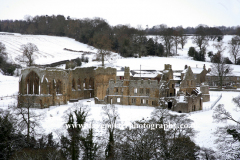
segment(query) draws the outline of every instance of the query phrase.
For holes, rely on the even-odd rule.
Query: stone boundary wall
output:
[[[229,92],[227,91],[236,92],[240,92],[240,90],[232,89],[214,89],[210,88],[209,91],[222,91]]]

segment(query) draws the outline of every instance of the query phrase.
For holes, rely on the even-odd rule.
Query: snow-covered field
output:
[[[46,64],[55,62],[63,60],[71,59],[79,57],[81,57],[82,52],[72,52],[64,50],[64,48],[75,50],[77,51],[94,52],[96,53],[96,49],[93,48],[85,44],[81,43],[78,42],[71,38],[65,37],[52,36],[38,35],[23,35],[15,33],[14,34],[8,35],[0,34],[0,42],[2,42],[6,47],[6,51],[8,54],[9,59],[14,62],[16,62],[15,59],[18,55],[21,55],[21,51],[20,49],[21,45],[27,44],[28,43],[32,43],[36,45],[38,47],[39,51],[35,53],[36,59],[36,64]]]
[[[64,37],[37,35],[27,35],[15,34],[13,35],[0,35],[0,42],[3,42],[6,46],[8,55],[11,60],[15,62],[15,57],[22,54],[19,49],[21,45],[30,42],[36,44],[39,50],[36,54],[37,58],[35,63],[39,64],[45,64],[63,60],[81,57],[82,53],[66,51],[62,48],[66,48],[74,50],[83,51],[97,52],[96,49],[92,49],[86,45],[78,42],[73,39]],[[232,98],[238,96],[240,92],[220,92],[210,91],[211,101],[203,103],[204,111],[189,114],[189,116],[194,122],[193,126],[198,132],[195,138],[196,143],[201,146],[215,148],[214,140],[215,138],[212,134],[218,126],[226,124],[221,124],[213,123],[213,117],[212,119],[213,110],[208,109],[222,93],[222,98],[217,104],[224,104],[226,108],[234,117],[239,117],[238,112],[235,111],[235,107],[232,102]],[[193,61],[187,55],[188,47],[195,46],[190,39],[183,50],[177,50],[180,56],[163,58],[165,57],[153,57],[131,58],[123,58],[115,54],[105,62],[106,66],[109,66],[118,68],[128,66],[132,69],[140,69],[140,64],[142,69],[150,69],[163,70],[165,64],[171,64],[173,70],[182,70],[186,64],[192,67],[202,67],[204,63],[208,69],[212,63],[207,62]],[[63,116],[65,111],[73,107],[74,103],[68,103],[70,104],[59,106],[53,106],[48,109],[35,109],[36,112],[40,112],[45,114],[45,117],[41,123],[45,133],[53,132],[55,137],[63,130],[64,119]],[[18,77],[5,76],[0,73],[0,109],[8,109],[8,106],[16,102],[16,98],[11,98],[6,96],[18,94]],[[117,105],[121,121],[128,125],[133,121],[138,120],[145,119],[150,116],[154,108],[145,106],[131,106]],[[94,104],[93,99],[81,100],[80,102],[89,107],[90,111],[90,115],[87,121],[89,122],[93,120],[98,121],[102,121],[102,105]],[[83,67],[93,66],[97,66],[101,64],[100,62],[91,61],[94,55],[87,55],[90,59],[89,63],[84,64]],[[231,37],[231,36],[225,36],[223,41],[226,46]],[[210,46],[208,47],[208,51],[212,50],[215,54],[216,50],[211,46],[213,42],[210,42]],[[240,66],[233,65],[234,71],[240,71]],[[224,52],[225,56],[229,56],[228,52]]]

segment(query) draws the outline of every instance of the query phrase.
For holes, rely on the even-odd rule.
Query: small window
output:
[[[120,103],[120,98],[117,98],[117,103]]]
[[[146,94],[149,95],[149,89],[146,89]]]
[[[134,93],[137,93],[137,88],[134,88]]]
[[[83,83],[83,88],[85,88],[85,83]]]
[[[141,99],[141,104],[145,104],[145,99]]]
[[[133,105],[136,101],[136,99],[132,99],[132,103]]]
[[[143,93],[143,88],[140,88],[140,93]]]
[[[118,88],[116,88],[116,92],[118,92]]]
[[[146,104],[148,104],[148,100],[146,100]]]

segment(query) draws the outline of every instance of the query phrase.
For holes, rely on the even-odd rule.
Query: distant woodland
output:
[[[178,45],[181,44],[181,48],[183,48],[189,34],[204,36],[206,38],[220,41],[224,35],[230,34],[233,35],[240,35],[240,27],[228,27],[224,26],[214,27],[209,27],[206,25],[199,25],[196,27],[191,27],[183,28],[182,26],[174,27],[169,27],[165,24],[157,25],[151,28],[142,29],[141,26],[134,28],[128,25],[124,25],[110,26],[106,20],[100,18],[88,19],[89,18],[81,19],[73,19],[69,17],[64,17],[63,15],[51,16],[46,15],[42,16],[34,16],[36,17],[26,16],[24,20],[0,20],[0,32],[12,32],[24,34],[43,35],[48,35],[65,36],[73,38],[77,41],[105,50],[108,50],[120,53],[121,56],[126,57],[153,55],[160,56],[170,56],[176,54]],[[146,35],[159,35],[155,38],[147,38]],[[175,45],[176,51],[172,51]],[[162,44],[157,40],[161,39]]]

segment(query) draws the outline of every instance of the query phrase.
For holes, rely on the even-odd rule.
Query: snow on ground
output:
[[[236,92],[220,92],[210,91],[211,98],[210,102],[203,102],[203,111],[188,114],[190,119],[192,119],[194,122],[192,126],[198,132],[194,138],[195,142],[202,147],[211,147],[212,149],[216,149],[216,145],[214,142],[215,138],[213,134],[217,127],[227,125],[224,123],[214,123],[212,118],[213,110],[209,109],[211,105],[215,102],[218,97],[222,94],[222,99],[216,104],[224,104],[227,110],[232,114],[234,118],[239,116],[235,109],[236,108],[232,102],[232,98],[238,96],[240,93]],[[75,105],[72,103],[67,104],[69,105],[64,105],[55,107],[53,106],[48,109],[44,109],[46,113],[46,117],[42,123],[43,128],[45,129],[45,133],[54,132],[55,136],[64,130],[64,120],[63,116],[67,110]],[[121,105],[115,105],[118,107],[118,111],[120,116],[121,124],[124,126],[130,126],[133,121],[147,119],[151,116],[151,111],[152,113],[155,107],[141,106],[137,106],[129,105],[131,106]],[[93,121],[98,125],[94,126],[96,132],[103,132],[99,125],[102,119],[102,105],[98,104],[94,104],[94,98],[90,99],[80,100],[79,102],[85,105],[90,109],[90,113],[87,119],[88,124]],[[179,114],[174,112],[170,112],[174,114]]]
[[[194,44],[192,40],[192,36],[187,36],[189,37],[188,40],[187,44],[185,45],[183,49],[182,50],[179,44],[177,53],[181,56],[188,57],[188,55],[187,54],[190,47],[195,47],[197,51],[198,50],[199,50],[196,44]],[[225,48],[226,46],[226,49],[224,53],[225,58],[226,57],[229,57],[230,59],[229,55],[227,45],[228,47],[228,42],[230,41],[233,36],[231,35],[224,35],[224,37],[222,41],[224,46]],[[207,48],[207,52],[211,51],[215,54],[217,51],[212,45],[217,43],[216,39],[215,41],[210,40],[209,43],[209,44]],[[153,39],[157,36],[148,36],[148,38],[153,38]],[[163,44],[159,38],[158,41],[158,42]],[[209,60],[209,59],[206,54],[206,59]],[[175,47],[174,50],[175,52]]]
[[[64,37],[37,35],[27,35],[16,34],[12,35],[0,35],[0,41],[6,45],[8,55],[11,60],[14,61],[16,56],[21,55],[20,46],[29,42],[36,44],[40,50],[36,54],[37,58],[36,63],[41,64],[45,64],[63,60],[81,57],[82,53],[66,51],[62,48],[69,48],[67,49],[95,52],[97,50],[93,50],[86,45],[78,42],[73,39]],[[131,58],[123,58],[115,53],[108,57],[105,62],[106,66],[117,68],[119,71],[123,66],[128,66],[133,70],[139,70],[141,65],[142,70],[150,69],[163,70],[164,68],[164,64],[171,64],[173,70],[183,70],[186,64],[192,67],[197,67],[202,68],[203,64],[206,64],[206,68],[210,68],[211,63],[207,62],[194,61],[189,57],[187,55],[188,47],[195,46],[190,39],[183,50],[177,50],[180,56],[170,57],[153,57]],[[211,101],[203,103],[203,112],[195,112],[188,115],[194,122],[193,126],[198,132],[194,140],[200,146],[216,148],[214,142],[215,138],[212,133],[214,132],[217,126],[226,125],[214,123],[212,118],[213,110],[209,110],[210,107],[218,97],[222,94],[222,98],[218,103],[224,104],[227,110],[235,117],[239,116],[235,109],[236,108],[232,102],[232,98],[238,96],[240,92],[218,92],[210,91],[210,95]],[[74,106],[73,102],[68,104],[59,106],[55,106],[45,109],[33,109],[35,112],[44,113],[45,117],[42,121],[42,126],[46,134],[53,132],[55,138],[64,130],[63,128],[65,111]],[[16,98],[5,97],[9,95],[16,95],[18,91],[18,85],[19,77],[5,76],[0,73],[0,109],[8,109],[8,106],[17,102]],[[130,123],[136,120],[147,119],[151,114],[154,109],[153,107],[141,106],[135,106],[115,105],[118,107],[118,111],[120,115],[120,119],[124,125],[130,125]],[[102,105],[94,104],[93,98],[79,101],[91,109],[90,115],[86,121],[90,122],[94,120],[97,122],[102,120]],[[101,65],[101,62],[91,61],[94,55],[90,54],[89,56],[89,63],[84,63],[82,67],[97,66]],[[226,45],[231,38],[231,36],[224,36],[224,44]],[[207,51],[213,50],[214,54],[217,51],[212,47],[212,43],[211,41]],[[240,66],[232,65],[235,71],[240,71]],[[65,68],[65,64],[59,67],[61,68]],[[229,56],[226,50],[225,56]]]
[[[30,35],[14,34],[16,33],[8,35],[0,34],[0,42],[2,42],[6,47],[6,51],[11,61],[16,62],[15,59],[18,55],[21,55],[21,51],[20,49],[21,45],[23,45],[28,43],[32,43],[36,45],[38,47],[39,51],[35,53],[36,59],[35,63],[38,64],[46,64],[55,62],[63,60],[77,58],[77,57],[81,57],[82,53],[83,52],[73,52],[64,50],[64,48],[71,49],[76,51],[95,52],[95,54],[97,50],[85,44],[81,43],[78,42],[71,38],[65,37],[52,36],[40,35]],[[93,55],[90,54],[89,56],[91,59]]]
[[[18,93],[18,89],[19,91],[18,85],[19,77],[9,76],[2,75],[2,73],[0,73],[0,97],[5,96],[17,95]]]
[[[215,138],[212,133],[216,130],[217,126],[222,126],[227,124],[219,123],[213,123],[213,117],[212,119],[213,110],[209,109],[219,96],[222,94],[222,99],[216,104],[224,104],[227,110],[235,117],[239,117],[239,112],[236,112],[235,109],[236,108],[232,102],[232,98],[238,96],[240,93],[238,92],[220,92],[210,91],[210,102],[203,102],[203,111],[190,113],[188,117],[194,121],[193,126],[198,132],[194,139],[197,144],[201,146],[215,148],[217,147],[214,143]],[[55,138],[58,139],[61,133],[66,133],[66,126],[64,126],[65,119],[63,118],[66,114],[66,110],[74,107],[74,103],[67,103],[69,104],[58,106],[51,106],[50,108],[42,109],[31,109],[35,111],[35,112],[45,114],[44,118],[41,122],[41,124],[45,134],[52,132]],[[141,106],[137,106],[115,105],[118,107],[118,111],[120,115],[121,124],[125,126],[130,126],[133,121],[137,120],[148,119],[155,107]],[[0,74],[0,92],[1,96],[16,94],[18,90],[18,77],[4,76]],[[87,122],[91,123],[93,119],[96,124],[99,124],[102,118],[102,105],[94,103],[94,98],[88,99],[78,101],[90,109],[89,116],[87,119]],[[17,102],[16,98],[4,97],[0,99],[0,109],[4,109],[7,110],[9,105],[11,105]],[[99,125],[95,127],[95,132],[102,132],[102,129],[99,129]],[[173,113],[177,112],[170,112]]]
[[[15,33],[13,34],[0,34],[0,42],[4,43],[6,47],[6,51],[11,61],[16,62],[15,59],[18,55],[21,55],[21,51],[20,49],[21,45],[29,43],[33,43],[37,45],[39,51],[35,53],[36,59],[36,64],[47,64],[63,60],[76,58],[82,56],[82,52],[73,52],[64,50],[64,48],[70,49],[78,51],[84,51],[97,53],[96,49],[85,44],[78,42],[71,38],[65,37],[52,36],[42,35],[24,35]],[[131,58],[124,58],[115,53],[112,53],[111,56],[106,58],[105,62],[106,66],[111,67],[119,68],[129,66],[130,69],[139,70],[141,65],[142,70],[150,69],[163,70],[165,64],[171,64],[173,70],[183,70],[186,64],[192,67],[192,68],[197,66],[202,69],[203,64],[206,64],[206,68],[210,68],[212,63],[206,62],[195,61],[187,55],[188,49],[192,46],[198,48],[192,42],[191,36],[190,36],[187,43],[183,49],[178,49],[178,54],[181,56],[167,57],[153,57]],[[92,61],[96,54],[87,54],[84,56],[89,57],[89,63],[83,65],[83,67],[96,66],[100,66],[101,62]],[[210,41],[206,51],[213,51],[213,53],[216,53],[216,49],[211,45],[216,42],[216,41]],[[232,37],[231,35],[225,35],[223,41],[225,46],[227,47],[227,44]],[[235,72],[240,70],[240,66],[231,65],[233,66]],[[230,57],[227,48],[224,53],[225,57]],[[209,60],[206,54],[206,60],[210,61]],[[148,36],[149,38],[156,36]]]

